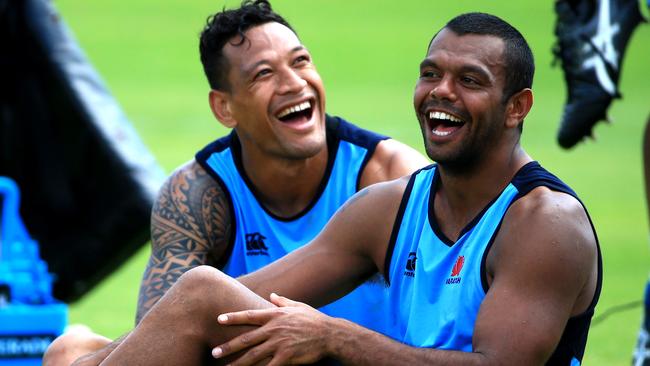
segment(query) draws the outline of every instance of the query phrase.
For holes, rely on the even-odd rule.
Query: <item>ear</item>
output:
[[[233,117],[230,106],[230,97],[228,93],[223,91],[215,90],[211,90],[209,94],[209,103],[213,114],[224,126],[229,128],[233,128],[237,125],[237,121]]]
[[[524,119],[527,115],[532,107],[533,103],[533,94],[531,89],[527,88],[515,94],[511,97],[506,108],[506,118],[505,125],[509,128],[514,128],[521,124]]]

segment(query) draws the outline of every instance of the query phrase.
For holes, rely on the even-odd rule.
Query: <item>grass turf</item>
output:
[[[628,365],[641,315],[641,306],[614,313],[606,311],[618,305],[640,301],[648,273],[647,218],[642,184],[641,139],[644,123],[650,112],[648,100],[650,27],[642,25],[633,38],[627,53],[620,87],[624,97],[609,109],[614,125],[599,124],[596,129],[597,142],[589,141],[568,152],[557,147],[554,138],[566,92],[560,68],[551,68],[554,18],[552,1],[530,2],[493,2],[475,1],[437,2],[427,1],[314,0],[307,1],[273,1],[274,7],[290,21],[313,54],[327,90],[327,111],[342,116],[357,124],[392,136],[422,150],[421,138],[412,109],[411,97],[420,62],[430,38],[448,19],[464,11],[486,11],[502,17],[519,29],[529,42],[536,58],[535,105],[525,124],[523,145],[531,155],[573,187],[588,206],[600,237],[604,258],[604,287],[583,363],[590,365]],[[208,87],[200,66],[197,44],[198,34],[207,15],[224,6],[222,1],[99,0],[89,1],[58,0],[55,4],[66,22],[149,148],[167,171],[190,159],[199,148],[227,131],[212,117],[207,104]],[[136,256],[79,302],[70,306],[70,321],[84,323],[101,333],[114,338],[129,330],[133,323],[138,286],[149,248],[144,247]],[[227,1],[226,6],[235,6],[238,1]]]

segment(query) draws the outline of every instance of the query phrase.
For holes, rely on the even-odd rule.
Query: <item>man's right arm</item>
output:
[[[247,366],[270,357],[273,365],[312,362],[328,355],[346,365],[540,365],[547,362],[560,342],[568,320],[589,310],[598,286],[598,245],[588,217],[580,202],[568,195],[539,186],[510,207],[486,257],[485,269],[489,288],[477,314],[472,341],[472,351],[456,351],[407,345],[343,319],[328,317],[312,308],[283,297],[272,296],[270,301],[278,307],[259,310],[251,308],[222,314],[217,318],[221,325],[252,325],[258,327],[217,346],[213,351],[213,356],[222,357],[238,352],[245,353],[231,365]],[[320,289],[330,295],[360,272],[357,268],[368,268],[367,256],[375,256],[374,264],[379,272],[383,272],[384,257],[378,254],[385,252],[388,240],[397,209],[398,197],[398,180],[370,186],[355,195],[351,202],[334,216],[328,225],[312,243],[297,250],[268,266],[244,278],[245,283],[257,286],[256,291],[266,299],[271,291],[309,300]],[[380,251],[372,251],[371,247],[382,247]],[[442,330],[431,328],[434,333]]]
[[[136,323],[139,323],[142,318],[176,281],[186,271],[199,265],[217,266],[226,254],[231,230],[231,214],[227,195],[220,186],[195,160],[175,171],[162,186],[153,207],[151,219],[151,254],[145,269],[141,284],[137,308]]]

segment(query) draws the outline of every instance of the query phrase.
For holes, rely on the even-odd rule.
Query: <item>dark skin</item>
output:
[[[353,365],[382,365],[411,364],[444,365],[543,364],[551,355],[569,318],[583,313],[592,301],[597,283],[597,245],[584,208],[572,197],[540,186],[516,201],[507,212],[486,261],[489,288],[478,314],[470,353],[407,346],[342,319],[328,317],[312,308],[333,300],[375,273],[383,273],[388,239],[407,181],[403,178],[367,187],[344,206],[312,242],[268,266],[237,281],[210,267],[202,266],[188,271],[152,309],[131,334],[102,364],[198,364],[206,347],[214,347],[212,355],[220,359],[237,354],[231,365],[250,365],[268,361],[270,365],[310,363],[328,356]],[[519,145],[519,125],[532,106],[532,92],[526,88],[502,103],[503,78],[502,41],[496,37],[471,35],[461,36],[444,29],[433,40],[416,89],[414,100],[429,156],[440,159],[440,179],[436,197],[435,216],[444,234],[453,240],[458,238],[459,229],[506,186],[515,173],[531,159]],[[430,124],[427,117],[432,110],[462,118],[462,127],[450,129]],[[464,175],[453,164],[465,148],[473,159],[471,169]],[[487,77],[474,79],[476,67],[483,70]],[[489,136],[494,143],[481,145],[482,136]],[[481,156],[472,156],[478,148]]]

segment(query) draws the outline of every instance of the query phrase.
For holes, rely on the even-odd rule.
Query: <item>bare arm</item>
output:
[[[585,311],[593,298],[597,275],[596,246],[589,222],[582,208],[576,200],[564,194],[552,193],[545,188],[539,188],[510,208],[488,258],[487,268],[490,287],[478,314],[473,337],[473,353],[468,353],[410,348],[358,329],[357,335],[335,345],[335,352],[345,355],[342,360],[355,364],[431,364],[436,365],[459,364],[469,365],[512,364],[529,365],[544,364],[556,347],[568,319]],[[362,359],[352,350],[356,347],[364,347],[354,339],[361,339],[374,346],[366,355],[377,354],[379,359]]]
[[[363,189],[348,200],[336,213],[317,237],[308,244],[257,271],[239,278],[242,283],[265,299],[273,292],[319,307],[335,300],[347,293],[376,273],[382,273],[386,251],[392,227],[408,177],[398,180],[377,184]]]
[[[430,161],[416,150],[411,147],[396,140],[390,139],[379,142],[370,160],[367,164],[363,171],[360,182],[360,189],[375,183],[396,179],[412,173],[416,170],[430,164]]]
[[[584,312],[592,302],[597,284],[598,268],[596,240],[585,212],[579,202],[569,195],[550,191],[546,188],[537,188],[510,208],[486,264],[490,288],[478,314],[474,336],[474,349],[485,354],[498,351],[507,363],[532,364],[545,362],[556,348],[568,319]]]
[[[597,279],[596,244],[586,215],[577,201],[566,195],[538,188],[510,208],[488,258],[487,268],[490,287],[478,313],[473,340],[473,352],[463,352],[410,347],[344,320],[327,317],[305,306],[286,299],[273,301],[279,308],[267,310],[228,314],[224,324],[253,324],[262,326],[246,336],[247,343],[243,345],[239,337],[219,347],[226,354],[259,343],[256,352],[248,352],[232,365],[246,365],[254,363],[258,354],[273,355],[274,361],[290,363],[296,360],[311,360],[326,356],[341,360],[346,364],[365,365],[421,364],[440,365],[544,364],[555,349],[568,319],[585,311],[593,298]],[[326,341],[308,343],[313,351],[307,352],[299,344],[311,335]],[[305,335],[299,340],[284,338],[282,329],[288,329],[290,334]],[[302,329],[307,323],[309,330]]]
[[[175,171],[162,187],[152,210],[151,225],[151,254],[142,279],[138,302],[136,321],[138,323],[146,313],[164,294],[184,272],[199,265],[217,265],[222,258],[227,247],[231,228],[231,218],[226,195],[218,184],[197,163],[193,161]]]

